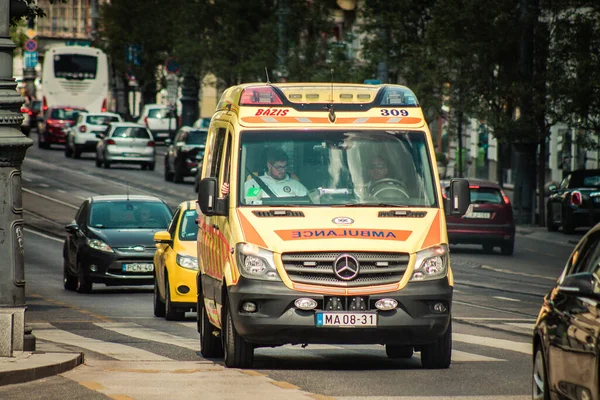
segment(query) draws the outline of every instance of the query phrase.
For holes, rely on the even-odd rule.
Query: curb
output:
[[[24,364],[22,368],[19,368],[19,363],[15,361],[15,368],[11,370],[0,371],[0,386],[29,382],[43,378],[60,374],[71,370],[84,363],[84,357],[83,353],[55,353],[33,352]],[[0,362],[0,367],[3,365]]]

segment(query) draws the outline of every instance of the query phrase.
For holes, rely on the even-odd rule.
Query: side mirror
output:
[[[450,182],[450,186],[449,197],[446,202],[445,212],[447,215],[460,216],[464,215],[467,211],[470,205],[470,195],[469,184],[466,179],[452,179]]]
[[[558,191],[558,187],[556,183],[552,182],[549,183],[545,185],[547,195],[554,193]]]
[[[78,225],[74,222],[71,223],[65,226],[65,230],[67,233],[74,234],[78,231],[79,231],[79,229]]]
[[[167,231],[159,231],[154,234],[154,241],[158,244],[165,244],[172,245],[173,242],[170,233]]]
[[[569,294],[577,296],[588,297],[592,297],[600,294],[600,289],[597,284],[595,279],[591,273],[584,272],[566,276],[558,287],[559,291],[565,294]],[[593,289],[598,288],[596,291]]]
[[[202,213],[208,216],[226,216],[228,205],[228,197],[224,199],[218,197],[218,185],[217,178],[213,177],[208,177],[201,180],[199,184],[198,197],[198,203]]]
[[[168,138],[164,140],[165,145],[168,146],[171,144],[172,144],[172,140],[169,138]]]

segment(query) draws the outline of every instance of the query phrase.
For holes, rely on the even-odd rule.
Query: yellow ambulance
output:
[[[224,357],[226,367],[250,368],[255,348],[292,344],[381,344],[390,358],[409,358],[417,351],[425,368],[447,368],[451,360],[451,315],[453,278],[450,266],[445,214],[463,215],[469,206],[468,181],[453,179],[449,197],[444,208],[431,135],[415,94],[406,86],[327,83],[257,83],[234,86],[225,90],[210,123],[197,203],[198,233],[197,321],[203,357]]]

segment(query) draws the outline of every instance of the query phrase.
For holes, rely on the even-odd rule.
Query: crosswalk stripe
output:
[[[125,322],[119,322],[115,323],[95,323],[96,326],[124,335],[140,339],[169,344],[197,351],[200,349],[198,339],[187,339],[133,323]]]
[[[454,341],[490,347],[514,351],[530,355],[532,354],[532,343],[524,343],[501,339],[464,334],[454,333],[453,331],[452,337]]]
[[[466,352],[460,351],[453,349],[452,352],[452,362],[492,362],[507,361],[507,360],[490,357],[480,355]]]
[[[172,361],[172,359],[130,346],[80,336],[67,331],[61,330],[56,328],[49,323],[27,323],[35,332],[36,337],[47,341],[75,346],[111,357],[121,361]]]
[[[177,324],[190,328],[194,329],[196,332],[197,328],[197,322],[195,321],[191,322],[177,322]]]

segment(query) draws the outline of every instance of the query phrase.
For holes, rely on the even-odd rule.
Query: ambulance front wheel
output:
[[[234,326],[230,308],[228,304],[228,299],[224,302],[227,304],[225,312],[225,323],[223,328],[224,340],[223,346],[224,348],[224,361],[226,366],[230,368],[247,368],[251,367],[253,362],[254,348],[252,344],[247,342],[240,336],[238,334]]]
[[[421,363],[424,368],[431,369],[445,369],[449,367],[451,363],[452,343],[452,324],[451,320],[446,331],[436,342],[427,345],[421,346]]]

